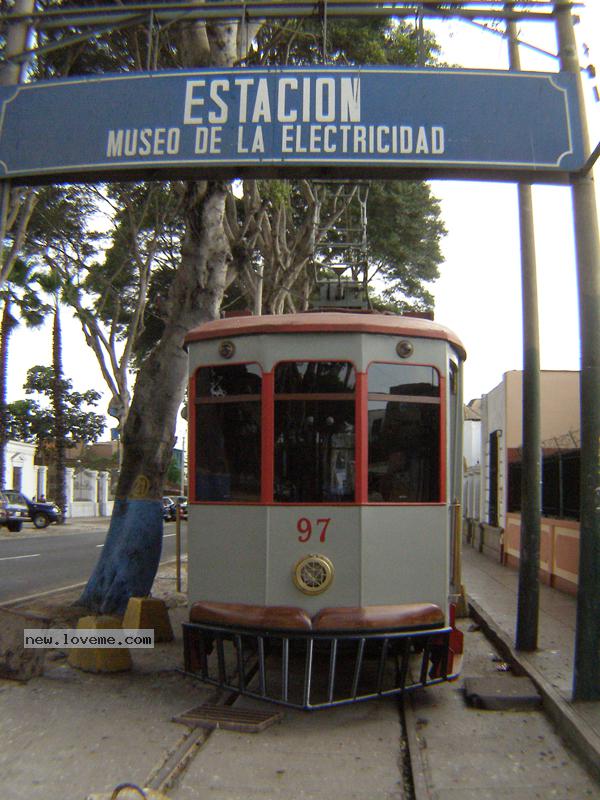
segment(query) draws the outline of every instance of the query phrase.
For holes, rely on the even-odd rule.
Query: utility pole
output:
[[[26,48],[29,30],[28,22],[18,21],[10,24],[7,29],[5,50],[4,54],[5,62],[0,69],[0,85],[12,85],[22,82],[26,63],[15,58],[23,53]],[[4,237],[6,232],[6,221],[8,213],[11,187],[9,180],[2,180],[2,187],[0,221],[0,263],[3,258]],[[33,13],[35,5],[35,0],[15,0],[13,16],[22,16]]]
[[[522,470],[521,493],[521,527],[516,646],[517,650],[532,651],[537,649],[539,605],[539,571],[541,524],[541,427],[540,356],[536,259],[531,185],[527,183],[518,183],[518,194],[521,253],[522,312],[523,324]],[[521,67],[516,24],[509,20],[507,24],[507,33],[509,40],[509,66],[511,70],[520,71]]]
[[[580,393],[581,415],[581,481],[580,554],[573,692],[573,700],[600,700],[600,396],[600,247],[597,212],[592,170],[572,176],[572,192],[574,212],[580,319],[581,361]],[[585,114],[583,90],[569,0],[558,0],[555,7],[561,70],[573,73],[576,79],[580,110],[583,142],[586,157],[591,152]]]
[[[13,85],[22,82],[25,69],[25,62],[15,58],[25,52],[29,31],[28,22],[18,21],[10,24],[7,29],[5,52],[5,63],[0,69],[0,85]],[[2,180],[0,220],[0,264],[3,263],[4,252],[4,239],[6,232],[6,221],[8,216],[11,186],[9,180]],[[19,17],[33,13],[35,6],[35,0],[15,0],[13,15]]]
[[[22,54],[26,49],[29,27],[26,22],[19,21],[9,25],[6,34],[5,63],[0,69],[0,85],[11,85],[21,82],[24,72],[24,63],[12,59],[16,56]],[[4,275],[4,242],[7,230],[7,221],[9,213],[11,196],[11,181],[6,179],[1,181],[0,198],[0,274]],[[4,487],[6,468],[6,435],[5,430],[6,408],[6,384],[4,381],[0,394],[0,488]],[[15,0],[13,15],[24,15],[32,13],[34,9],[35,0]],[[1,349],[5,350],[7,343],[3,341]],[[4,310],[8,312],[8,304]]]

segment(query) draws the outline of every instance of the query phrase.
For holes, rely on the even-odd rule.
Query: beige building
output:
[[[522,370],[504,373],[502,382],[481,398],[481,483],[479,521],[501,528],[505,528],[508,499],[508,469],[510,462],[520,460],[519,451],[522,445]],[[551,445],[553,440],[561,440],[570,433],[577,434],[580,425],[579,392],[579,371],[545,371],[541,373],[541,438],[545,445]],[[573,446],[577,446],[574,435]]]

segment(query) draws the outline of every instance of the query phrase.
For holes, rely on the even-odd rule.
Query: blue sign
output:
[[[55,178],[91,174],[117,179],[128,171],[143,171],[165,180],[180,171],[216,169],[232,175],[242,167],[245,174],[264,174],[265,168],[337,167],[347,171],[366,167],[421,168],[441,173],[459,169],[574,173],[584,164],[575,81],[571,74],[389,68],[385,67],[215,69],[105,75],[99,78],[73,78],[0,88],[0,176]]]

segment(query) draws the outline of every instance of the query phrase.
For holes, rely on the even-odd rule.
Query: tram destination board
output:
[[[131,175],[164,179],[182,174],[264,175],[331,167],[348,176],[355,170],[385,168],[389,175],[406,169],[441,175],[464,170],[563,176],[583,168],[584,158],[574,77],[566,73],[514,73],[506,71],[439,70],[378,67],[339,68],[310,68],[216,69],[117,74],[88,78],[69,78],[0,88],[0,175],[33,183],[37,180],[119,178]]]

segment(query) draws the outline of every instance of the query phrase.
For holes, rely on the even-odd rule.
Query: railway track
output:
[[[230,693],[215,693],[207,704],[214,728],[192,727],[148,778],[146,785],[173,800],[201,800],[206,797],[224,800],[267,798],[348,800],[433,800],[451,791],[457,797],[498,797],[553,796],[561,798],[600,798],[600,790],[571,751],[565,747],[541,709],[493,712],[466,704],[462,681],[428,688],[400,698],[389,698],[312,712],[285,709]],[[499,667],[508,682],[516,680],[477,627],[467,621],[462,625],[468,640],[466,675],[499,676]],[[262,724],[269,714],[282,715],[258,733],[248,733],[247,720]]]

